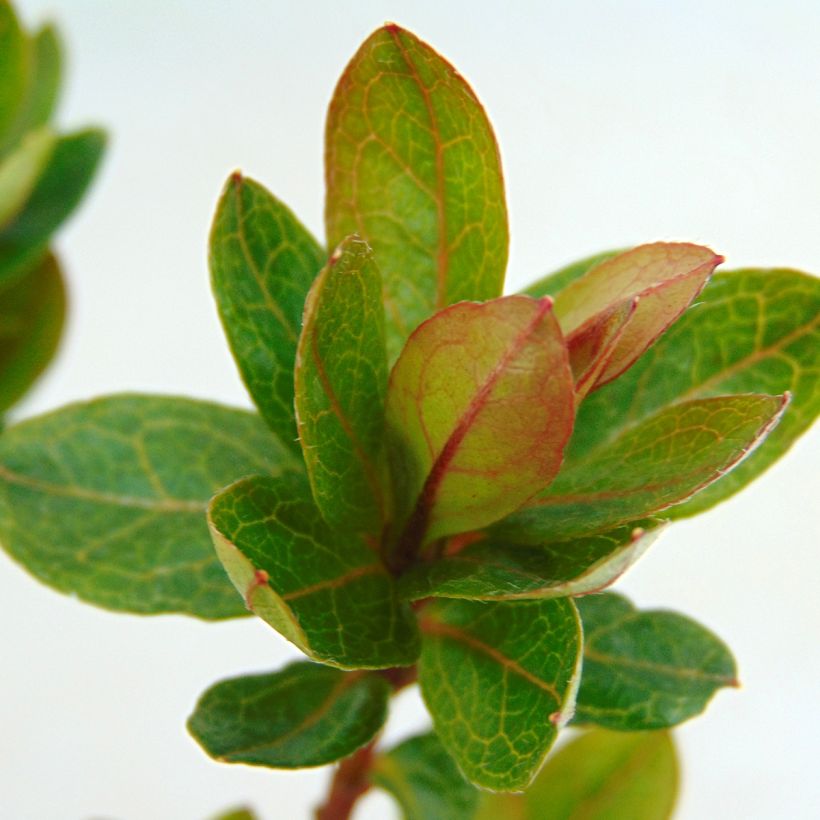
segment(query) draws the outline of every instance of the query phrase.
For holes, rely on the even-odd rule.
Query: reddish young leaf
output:
[[[655,243],[641,246],[598,264],[561,291],[555,300],[555,314],[565,335],[581,392],[585,393],[613,380],[631,366],[647,349],[687,308],[705,285],[714,269],[724,260],[708,248],[684,243]]]
[[[387,401],[388,435],[398,510],[397,560],[399,566],[426,540],[487,525],[511,512],[548,485],[558,471],[574,418],[574,389],[566,349],[548,297],[539,301],[526,296],[511,296],[484,303],[460,303],[442,311],[423,324],[412,334],[391,375]]]

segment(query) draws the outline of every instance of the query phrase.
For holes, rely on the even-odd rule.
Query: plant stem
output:
[[[323,805],[316,810],[316,820],[348,820],[355,805],[359,798],[370,789],[369,771],[372,763],[375,741],[372,742],[341,762],[334,775],[328,795]]]

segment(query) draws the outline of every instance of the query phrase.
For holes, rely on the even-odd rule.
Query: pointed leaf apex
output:
[[[244,181],[244,177],[242,171],[239,169],[235,169],[230,175],[230,182],[236,186],[240,186]]]
[[[384,30],[392,34],[398,34],[404,30],[396,23],[390,21],[386,21],[383,26]]]

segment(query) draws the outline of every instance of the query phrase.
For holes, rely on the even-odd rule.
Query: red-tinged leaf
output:
[[[523,296],[510,296],[482,304],[463,303],[447,308],[420,326],[412,335],[391,374],[387,402],[388,437],[398,505],[398,524],[405,526],[395,551],[399,567],[426,541],[448,534],[482,528],[514,510],[551,482],[558,470],[574,418],[574,389],[566,349],[548,299],[536,300]]]
[[[408,31],[390,23],[372,34],[354,55],[336,87],[328,114],[326,133],[326,218],[328,247],[336,247],[347,235],[360,234],[373,248],[384,279],[388,357],[393,362],[413,329],[435,311],[462,300],[489,300],[502,294],[508,251],[508,229],[500,157],[489,120],[471,88],[446,60]]]
[[[790,397],[749,394],[688,401],[667,408],[563,470],[550,488],[523,508],[492,527],[491,536],[517,543],[538,544],[602,531],[680,503],[706,487],[730,470],[757,446],[780,419]]]
[[[613,345],[601,344],[599,355],[606,360],[597,370],[594,381],[585,378],[586,390],[595,389],[614,379],[630,367],[648,348],[687,308],[705,285],[714,269],[724,260],[708,248],[684,243],[655,243],[638,247],[594,266],[586,274],[567,285],[555,298],[555,313],[567,338],[569,347],[582,362],[590,355],[580,353],[596,346],[590,342],[597,338],[604,340],[612,335],[613,312],[627,311],[629,302],[636,301],[630,317],[625,321]],[[594,369],[594,361],[586,361],[586,370]]]
[[[637,298],[626,299],[614,304],[583,325],[568,338],[567,343],[572,370],[576,385],[577,400],[581,400],[595,384],[615,352],[636,310],[638,302]]]

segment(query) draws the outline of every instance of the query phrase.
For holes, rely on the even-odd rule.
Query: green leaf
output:
[[[56,106],[59,94],[62,65],[61,45],[57,31],[53,25],[46,24],[32,37],[32,69],[23,112],[16,125],[21,134],[33,129],[40,128],[49,122]]]
[[[9,282],[23,273],[45,254],[47,245],[53,233],[78,205],[96,171],[104,149],[105,141],[104,133],[97,129],[90,129],[59,138],[46,166],[25,206],[15,218],[0,231],[0,283]]]
[[[273,473],[298,467],[256,415],[214,404],[179,398],[125,394],[76,404],[8,428],[0,437],[0,540],[9,553],[45,584],[102,607],[144,614],[178,612],[212,620],[245,614],[213,551],[204,514],[208,500],[219,487],[243,474],[265,470]]]
[[[793,399],[782,421],[755,452],[729,475],[670,512],[674,518],[698,513],[735,494],[782,456],[820,413],[820,278],[785,269],[750,269],[717,274],[700,296],[698,305],[686,313],[629,372],[582,404],[567,459],[568,469],[585,458],[587,453],[640,424],[669,404],[727,393],[766,392],[774,394],[790,391]]]
[[[387,680],[377,674],[356,672],[351,673],[308,662],[296,662],[276,673],[242,676],[216,683],[201,696],[188,722],[189,731],[210,756],[222,762],[290,769],[324,765],[348,756],[371,740],[385,722],[391,689]]]
[[[303,325],[297,351],[295,376],[296,410],[301,445],[316,504],[329,525],[349,531],[369,532],[379,537],[388,513],[384,489],[388,484],[384,446],[384,408],[387,385],[387,365],[384,336],[381,278],[367,243],[352,236],[343,242],[316,280],[307,297]]]
[[[399,581],[400,594],[410,600],[419,600],[430,596],[482,600],[529,600],[583,595],[599,591],[613,583],[633,564],[637,561],[665,528],[665,522],[652,520],[622,527],[604,534],[536,547],[506,545],[502,542],[487,541],[468,546],[456,554],[411,568]]]
[[[355,232],[372,244],[384,279],[388,352],[392,362],[413,329],[434,312],[460,300],[486,300],[501,296],[508,252],[508,228],[499,153],[489,121],[475,94],[450,64],[412,34],[390,23],[372,34],[349,63],[337,86],[329,110],[326,131],[326,221],[329,246],[333,247]]]
[[[529,820],[664,820],[670,820],[677,799],[679,772],[677,756],[671,735],[667,732],[616,733],[598,729],[583,734],[560,749],[549,761],[531,788],[523,797]]]
[[[708,248],[684,243],[655,243],[638,247],[595,265],[560,291],[555,298],[555,314],[559,321],[572,357],[576,345],[586,346],[590,335],[601,335],[594,326],[611,322],[613,309],[621,303],[634,303],[613,346],[603,346],[599,352],[604,361],[587,389],[592,390],[614,379],[630,367],[665,330],[680,316],[702,289],[716,267],[724,260]]]
[[[397,502],[400,506],[398,520],[407,522],[396,551],[401,565],[424,540],[483,527],[511,512],[549,483],[560,467],[563,449],[570,434],[574,412],[574,391],[564,343],[548,301],[512,295],[483,304],[463,303],[449,307],[423,324],[413,333],[391,375],[387,403],[387,423]]]
[[[419,654],[419,639],[414,617],[408,607],[398,601],[392,579],[373,550],[360,536],[335,533],[318,514],[311,497],[308,482],[299,475],[288,475],[277,478],[253,477],[235,483],[214,498],[209,508],[209,519],[216,550],[238,592],[245,598],[245,605],[316,661],[344,668],[383,668],[413,664]]]
[[[433,732],[413,737],[375,758],[371,774],[373,782],[393,795],[400,805],[405,820],[462,820],[472,817],[478,803],[479,795],[475,788],[466,781],[452,758]]]
[[[257,816],[252,809],[241,807],[239,808],[230,810],[225,813],[221,813],[212,820],[258,820]]]
[[[551,600],[483,603],[457,600],[435,601],[423,608],[422,622],[423,638],[419,674],[422,695],[431,714],[436,732],[467,778],[478,786],[498,791],[515,791],[526,788],[540,767],[562,724],[571,716],[580,668],[582,639],[579,618],[570,598]]]
[[[536,298],[540,298],[548,295],[554,297],[562,290],[575,280],[583,276],[595,266],[623,253],[628,249],[620,249],[611,251],[604,251],[569,264],[543,277],[523,290],[522,293]]]
[[[51,131],[46,128],[28,133],[13,151],[0,160],[0,230],[23,208],[53,151],[55,138]]]
[[[6,410],[22,396],[50,362],[58,347],[66,313],[66,297],[62,275],[55,258],[50,255],[41,264],[22,279],[0,290],[0,411]]]
[[[685,616],[669,611],[638,611],[624,598],[613,593],[578,599],[577,603],[583,623],[585,639],[583,671],[575,715],[575,723],[594,723],[612,729],[626,731],[667,728],[678,724],[702,712],[716,691],[722,687],[738,685],[735,661],[726,645],[711,632]]]
[[[324,251],[286,206],[276,199],[262,186],[237,172],[230,177],[221,195],[210,236],[210,266],[213,288],[221,320],[242,377],[261,414],[274,432],[295,451],[299,451],[294,410],[293,372],[305,298],[312,283],[325,261]]]
[[[10,3],[5,0],[0,0],[0,79],[0,146],[4,142],[5,134],[11,127],[19,113],[22,104],[29,75],[31,58],[29,42]]]
[[[781,417],[789,396],[770,396],[749,394],[694,400],[671,406],[626,431],[618,438],[567,464],[549,489],[524,508],[490,528],[494,537],[533,544],[601,531],[649,515],[686,499],[722,476],[759,444]]]

